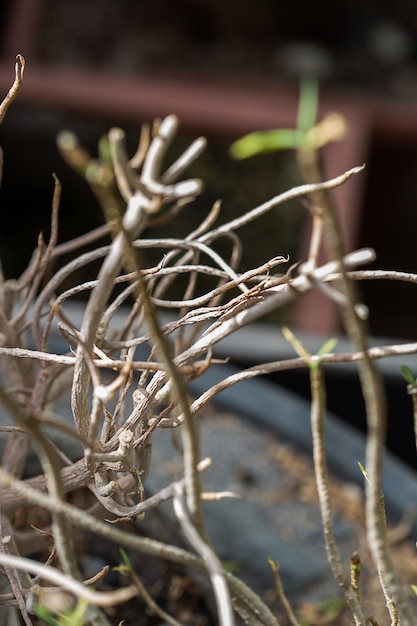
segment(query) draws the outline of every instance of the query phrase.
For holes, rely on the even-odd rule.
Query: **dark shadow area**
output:
[[[372,247],[376,250],[377,258],[372,268],[417,273],[416,235],[417,231],[417,201],[416,188],[417,164],[417,141],[392,137],[390,138],[376,138],[372,144],[367,171],[367,183],[364,201],[364,210],[359,245]],[[416,337],[415,294],[415,285],[398,281],[380,280],[376,281],[363,281],[360,287],[370,311],[370,322],[371,332],[377,336],[412,338]]]
[[[98,141],[117,120],[101,120],[82,119],[54,111],[32,110],[15,106],[9,113],[1,130],[1,139],[5,160],[3,182],[0,192],[0,204],[3,220],[0,236],[0,252],[6,277],[17,278],[25,268],[40,232],[49,237],[54,172],[62,183],[62,193],[59,223],[59,241],[63,242],[86,232],[103,223],[102,210],[86,182],[64,162],[56,146],[56,136],[63,128],[75,132],[81,143],[91,154],[96,155]],[[207,149],[187,173],[190,177],[200,177],[204,182],[204,193],[183,209],[181,215],[164,226],[149,229],[143,236],[162,237],[184,237],[199,226],[216,201],[221,200],[222,206],[218,224],[239,216],[300,182],[293,156],[287,152],[267,155],[238,162],[232,160],[228,154],[230,140],[220,136],[209,136]],[[242,243],[242,258],[238,268],[243,271],[259,265],[276,256],[289,257],[289,262],[276,269],[283,273],[297,260],[304,210],[297,200],[277,207],[239,232]],[[175,141],[167,158],[175,158],[195,135],[183,131]],[[122,125],[126,130],[129,148],[132,154],[136,148],[140,127],[139,121],[137,127]],[[216,251],[227,259],[231,258],[232,244],[231,238],[223,237],[215,245]],[[147,265],[158,264],[164,251],[145,253],[144,259]],[[88,280],[94,276],[89,266],[79,280]],[[175,296],[181,297],[182,284],[180,280]],[[269,320],[283,320],[281,312]]]

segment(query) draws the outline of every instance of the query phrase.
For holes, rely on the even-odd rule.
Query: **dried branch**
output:
[[[125,602],[138,594],[135,585],[111,591],[101,592],[93,591],[88,587],[77,581],[72,577],[63,574],[57,569],[26,558],[0,553],[0,563],[23,571],[30,572],[37,575],[42,579],[46,580],[72,593],[77,597],[85,599],[92,605],[104,607],[110,607]],[[38,587],[31,590],[32,597],[28,600],[32,606],[37,601],[42,602],[43,589]],[[52,591],[56,593],[57,589]]]
[[[284,607],[290,624],[293,626],[300,626],[300,623],[296,617],[289,602],[284,589],[279,571],[279,564],[274,561],[270,558],[268,558],[268,562],[271,568],[273,574],[276,592]]]
[[[19,90],[21,86],[24,71],[25,67],[25,58],[20,54],[16,55],[15,72],[15,78],[13,84],[8,93],[0,104],[0,125],[3,121],[6,113],[10,105],[16,97]]]
[[[264,203],[240,217],[228,222],[199,238],[202,242],[210,242],[215,238],[222,234],[238,229],[260,217],[275,207],[287,201],[323,190],[327,190],[335,188],[347,182],[353,176],[358,174],[366,167],[362,165],[347,171],[341,175],[323,182],[305,184],[293,188],[279,195]]]
[[[177,484],[175,488],[174,499],[174,511],[179,521],[184,534],[190,544],[201,556],[206,564],[210,577],[217,604],[219,618],[221,626],[234,626],[235,622],[233,614],[230,596],[225,577],[225,573],[220,561],[214,552],[210,547],[201,537],[197,531],[190,518],[183,497],[183,493]]]

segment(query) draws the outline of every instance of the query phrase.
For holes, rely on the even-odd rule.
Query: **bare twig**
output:
[[[25,65],[25,58],[20,54],[16,55],[15,74],[15,78],[13,84],[8,93],[0,104],[0,124],[2,123],[6,113],[10,105],[15,98],[20,88],[22,82]]]
[[[200,241],[209,242],[220,235],[226,233],[230,230],[235,230],[253,221],[272,209],[272,208],[290,200],[317,192],[317,191],[333,189],[343,184],[353,176],[361,172],[365,166],[363,165],[351,169],[339,176],[324,182],[306,184],[295,187],[288,191],[281,194],[262,204],[256,208],[248,212],[243,216],[230,221],[209,232],[200,238]]]
[[[101,592],[93,591],[82,583],[77,581],[73,577],[63,574],[57,569],[26,558],[7,555],[0,552],[0,563],[18,569],[38,575],[42,579],[46,580],[66,590],[96,606],[109,607],[125,602],[138,594],[134,585],[112,591]],[[36,588],[31,590],[33,596],[31,603],[38,601],[42,602],[42,588]]]
[[[300,626],[300,623],[296,617],[293,611],[290,603],[287,597],[283,586],[281,577],[279,573],[279,564],[269,558],[268,561],[272,571],[274,579],[275,587],[278,597],[282,603],[285,609],[289,622],[293,626]]]
[[[181,488],[176,485],[174,496],[174,511],[181,525],[183,532],[190,544],[202,557],[205,561],[212,585],[216,600],[218,610],[219,622],[222,626],[234,626],[235,623],[229,591],[226,582],[225,573],[220,561],[214,552],[202,538],[192,523],[186,508]]]

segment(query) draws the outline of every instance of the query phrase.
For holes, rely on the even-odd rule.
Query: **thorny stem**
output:
[[[379,373],[373,361],[368,355],[368,348],[362,324],[354,311],[352,292],[347,280],[342,278],[348,298],[348,305],[343,308],[346,328],[354,344],[363,354],[363,360],[358,364],[361,385],[366,407],[367,421],[366,463],[369,479],[366,483],[366,513],[368,541],[374,561],[380,574],[382,586],[386,595],[387,605],[392,619],[396,611],[392,607],[396,606],[404,626],[409,626],[417,624],[417,618],[413,612],[401,585],[395,575],[389,554],[386,535],[385,515],[382,516],[380,497],[382,491],[383,459],[386,431],[386,407],[384,390]],[[335,229],[331,228],[334,239]]]
[[[324,376],[320,366],[312,364],[310,368],[310,382],[312,398],[311,407],[311,422],[313,445],[313,454],[317,487],[319,498],[325,544],[329,562],[334,575],[342,590],[355,622],[356,626],[365,626],[365,619],[356,594],[347,581],[334,535],[333,524],[334,517],[329,490],[325,445],[325,421],[326,399]]]
[[[350,586],[357,598],[359,604],[361,600],[360,580],[361,568],[360,556],[358,552],[354,552],[350,558]]]
[[[347,279],[339,230],[334,213],[326,200],[322,205],[324,217],[326,239],[331,257],[338,261],[342,270],[339,282],[339,287],[346,298],[345,305],[340,306],[346,330],[354,346],[363,353],[363,360],[359,362],[358,369],[366,410],[367,422],[366,463],[369,479],[366,484],[366,520],[368,541],[374,562],[378,570],[391,618],[394,619],[395,605],[404,626],[417,625],[417,619],[403,590],[395,575],[389,554],[386,536],[385,517],[381,519],[380,497],[382,490],[383,459],[386,431],[386,409],[385,394],[380,375],[373,361],[369,357],[365,329],[355,310],[355,297],[352,285]]]
[[[417,618],[413,616],[409,603],[395,577],[388,551],[385,531],[381,525],[380,495],[383,470],[383,456],[386,432],[386,406],[384,388],[378,371],[374,363],[368,356],[366,332],[356,310],[356,297],[355,290],[345,274],[347,270],[343,258],[343,246],[335,212],[326,189],[315,191],[312,195],[313,203],[311,211],[314,219],[322,222],[324,238],[330,258],[337,260],[340,264],[341,274],[337,283],[343,296],[342,302],[338,301],[346,331],[354,346],[364,354],[358,366],[361,385],[366,407],[367,427],[366,461],[370,479],[366,486],[366,513],[368,541],[374,561],[380,575],[381,584],[385,594],[391,618],[394,619],[394,598],[399,598],[399,612],[403,617],[405,625],[417,624]],[[319,153],[315,150],[303,150],[299,152],[300,167],[307,180],[316,183],[320,176]]]
[[[136,271],[140,297],[146,318],[150,325],[154,340],[164,362],[178,402],[185,417],[185,427],[183,431],[184,455],[184,468],[189,508],[194,522],[200,533],[204,534],[204,526],[201,505],[201,487],[197,468],[200,446],[195,421],[190,412],[186,388],[179,372],[173,362],[168,344],[160,328],[142,273],[137,254],[132,247],[130,233],[125,231],[125,219],[121,228],[120,236],[124,238],[125,252]],[[173,118],[167,118],[160,127],[159,134],[154,139],[150,146],[148,154],[145,159],[142,174],[142,181],[146,188],[152,191],[157,184],[161,163],[162,155],[166,148],[166,143],[172,135],[176,127],[176,123]],[[190,161],[196,157],[203,147],[204,143],[200,142],[183,154],[182,157],[165,176],[165,182],[174,181],[183,171]],[[122,180],[119,185],[125,190],[125,195],[129,193],[129,180],[122,175],[126,168],[119,141],[114,143],[118,148],[118,157],[113,160],[119,164],[117,178]],[[162,203],[162,199],[154,199],[145,208],[146,213],[156,211],[158,203]],[[225,270],[223,260],[219,258],[218,262]],[[160,193],[165,193],[162,185]],[[232,277],[237,278],[235,273]]]

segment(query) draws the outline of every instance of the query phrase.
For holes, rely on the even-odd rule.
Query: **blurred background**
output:
[[[333,109],[345,114],[349,126],[346,140],[327,146],[324,155],[324,176],[333,176],[366,161],[366,172],[335,193],[347,248],[368,244],[378,251],[377,267],[416,272],[417,194],[414,183],[417,171],[417,8],[412,0],[392,2],[371,0],[336,4],[322,0],[314,3],[277,1],[165,0],[8,0],[0,7],[0,90],[4,96],[12,83],[15,54],[24,54],[27,63],[23,87],[0,129],[0,141],[5,154],[3,185],[0,191],[1,228],[0,251],[6,277],[16,277],[24,269],[41,229],[48,234],[54,171],[63,183],[59,240],[67,240],[103,222],[101,212],[86,184],[65,165],[57,151],[55,137],[61,129],[71,129],[94,155],[99,138],[114,124],[125,128],[133,151],[141,123],[172,112],[178,115],[183,126],[173,154],[199,133],[208,136],[209,148],[191,173],[203,177],[207,189],[196,205],[185,210],[176,227],[185,235],[198,224],[217,197],[223,200],[222,220],[240,214],[301,181],[293,155],[289,152],[259,156],[237,163],[227,153],[233,140],[253,130],[295,126],[300,76],[316,76],[320,86],[321,115]],[[242,234],[245,251],[242,270],[273,256],[290,254],[293,263],[302,257],[310,223],[302,204],[295,202],[276,209]],[[367,282],[363,287],[364,298],[371,308],[371,332],[377,336],[415,337],[412,285]],[[339,318],[330,303],[306,298],[282,316],[304,330],[324,333],[340,331]]]
[[[174,112],[179,117],[182,130],[172,148],[172,157],[200,133],[208,137],[208,149],[189,173],[205,180],[205,191],[196,203],[183,211],[182,217],[155,234],[186,235],[201,222],[216,199],[222,198],[221,222],[244,212],[301,182],[294,154],[290,151],[258,156],[238,162],[229,158],[230,143],[252,131],[295,126],[301,77],[316,77],[320,88],[320,117],[333,110],[344,114],[349,129],[344,140],[327,146],[323,154],[323,177],[335,176],[365,162],[367,170],[334,192],[333,199],[339,213],[346,249],[372,245],[377,251],[376,268],[417,272],[417,45],[417,6],[413,0],[353,0],[345,3],[266,0],[175,0],[3,0],[0,9],[0,95],[4,96],[13,82],[15,54],[24,54],[27,64],[22,88],[0,128],[0,143],[4,152],[4,172],[0,198],[0,252],[5,276],[14,279],[24,270],[41,230],[48,236],[53,187],[52,173],[56,173],[62,182],[59,240],[64,241],[103,223],[102,213],[87,185],[63,161],[56,147],[56,134],[65,128],[74,132],[94,156],[99,138],[115,125],[126,129],[129,149],[135,150],[141,124]],[[241,270],[263,263],[272,256],[289,254],[293,263],[303,258],[310,227],[307,211],[300,201],[276,208],[263,219],[239,232],[245,247]],[[367,281],[361,285],[363,298],[370,308],[370,330],[374,336],[415,339],[415,285]],[[399,456],[415,467],[415,447],[410,402],[397,363],[389,373],[388,399],[390,415],[388,446]],[[335,305],[319,296],[308,295],[270,321],[286,322],[299,331],[328,335],[342,332]],[[365,424],[361,390],[352,370],[336,369],[328,386],[328,408],[363,429]],[[278,382],[309,397],[309,383],[305,371],[279,374]],[[255,358],[245,344],[232,358],[241,364],[253,364]],[[279,329],[275,326],[267,345],[281,347]],[[98,268],[90,268],[91,273],[76,278],[88,280]]]

